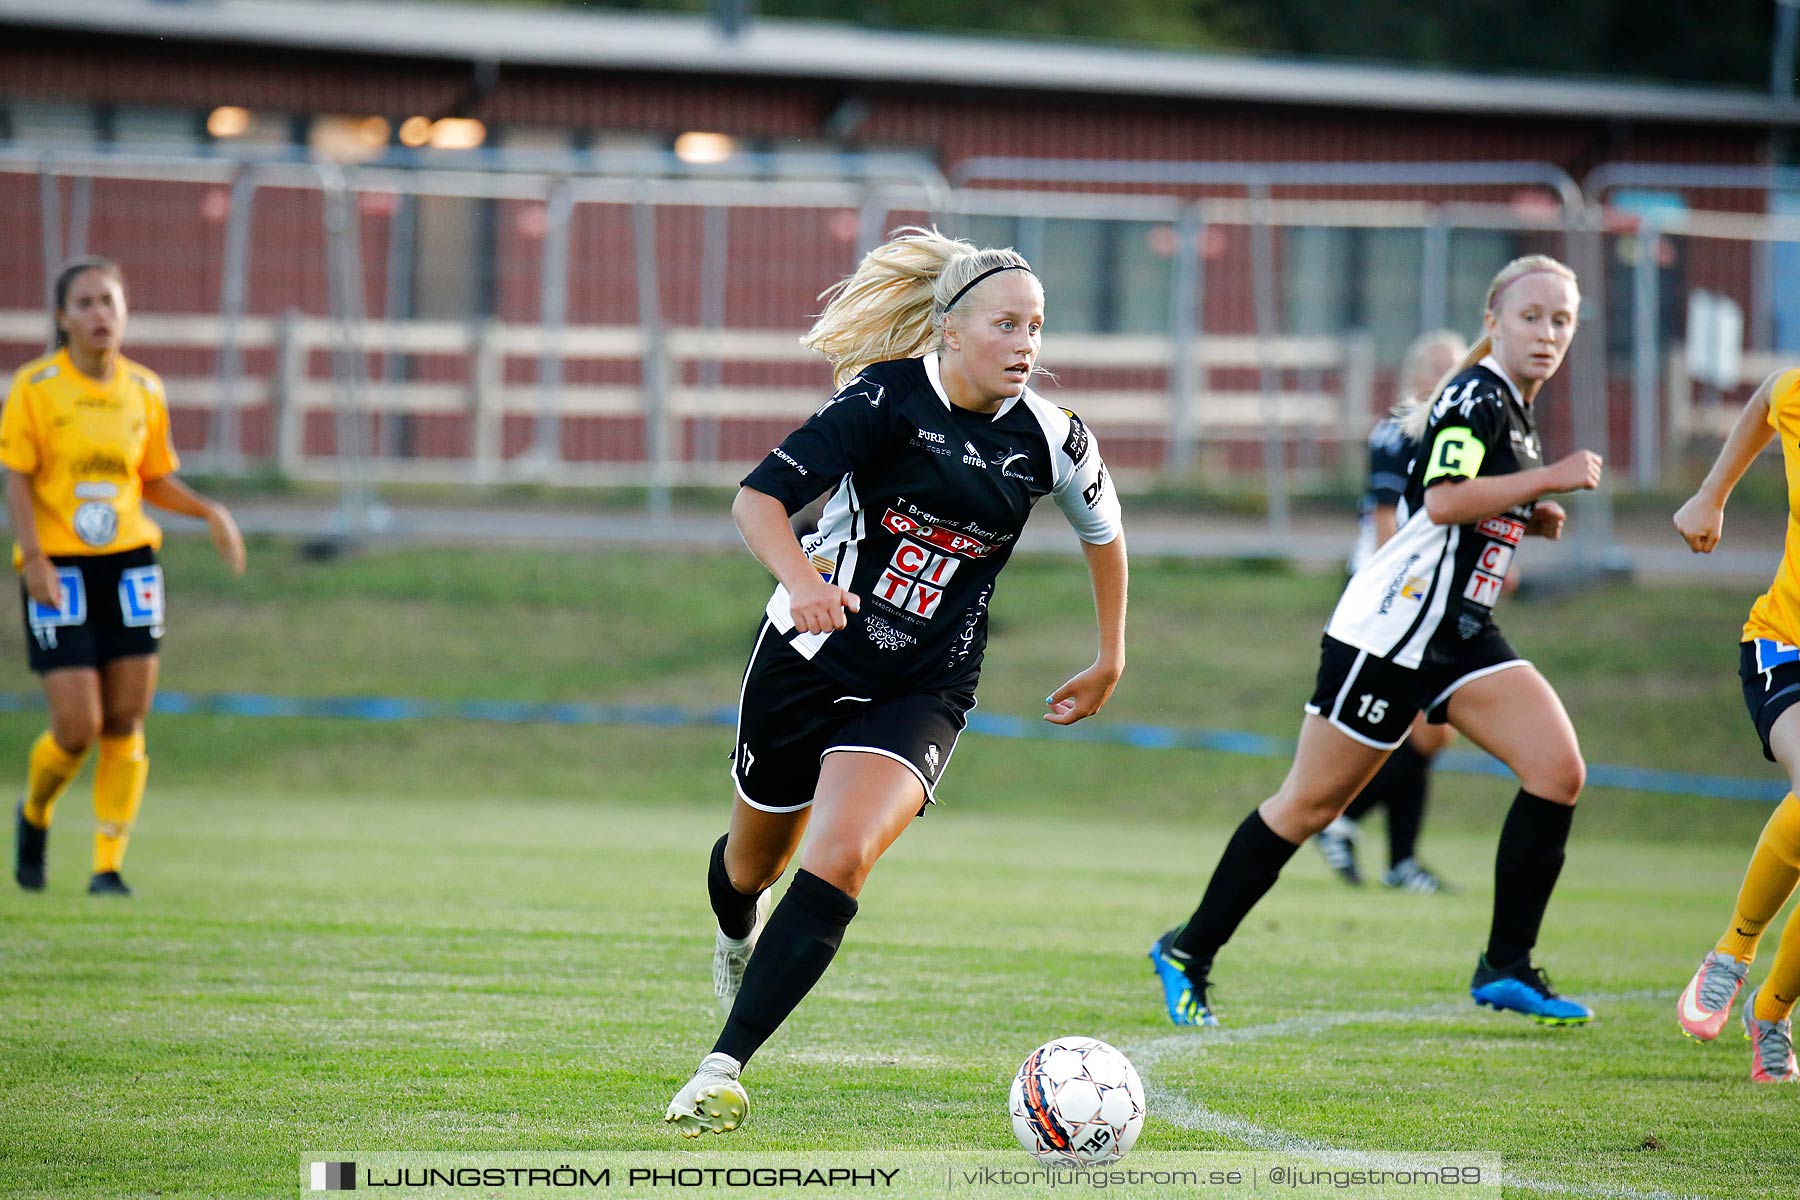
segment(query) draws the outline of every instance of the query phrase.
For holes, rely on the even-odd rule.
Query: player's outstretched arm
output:
[[[217,554],[235,574],[242,574],[246,564],[246,552],[240,531],[226,506],[194,491],[171,474],[144,481],[143,496],[145,501],[161,509],[205,520]]]
[[[732,505],[733,519],[752,554],[771,572],[787,591],[794,625],[800,632],[813,633],[841,630],[847,625],[845,610],[859,612],[860,598],[842,587],[824,581],[802,550],[794,534],[782,501],[749,487],[741,487]]]
[[[1518,505],[1536,500],[1547,494],[1593,489],[1599,485],[1604,461],[1591,451],[1579,450],[1552,464],[1511,474],[1447,481],[1427,486],[1424,505],[1431,521],[1440,525],[1463,525],[1501,514]]]
[[[1128,585],[1128,561],[1123,534],[1099,545],[1083,541],[1082,546],[1092,582],[1100,644],[1095,662],[1052,693],[1046,700],[1049,710],[1043,719],[1054,724],[1070,725],[1099,711],[1107,702],[1123,672],[1125,663],[1125,626]]]
[[[1701,486],[1673,515],[1673,524],[1693,552],[1709,553],[1721,540],[1724,507],[1733,489],[1775,433],[1768,421],[1773,385],[1781,373],[1777,372],[1763,382],[1745,405]]]

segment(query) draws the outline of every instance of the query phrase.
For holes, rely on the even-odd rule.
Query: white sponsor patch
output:
[[[118,533],[119,517],[112,504],[97,500],[84,503],[77,508],[72,520],[72,527],[79,538],[87,545],[98,548],[110,545]]]
[[[938,609],[948,582],[960,564],[957,559],[933,551],[930,547],[903,537],[888,566],[874,585],[874,596],[917,617],[931,618]]]
[[[1504,576],[1491,574],[1481,570],[1477,570],[1472,573],[1463,593],[1464,597],[1490,608],[1499,600]]]
[[[164,578],[159,564],[127,568],[121,574],[119,585],[119,600],[122,622],[127,628],[150,628],[160,637],[164,624]]]

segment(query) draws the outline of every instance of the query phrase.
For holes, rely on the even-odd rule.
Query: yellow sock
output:
[[[94,781],[94,803],[98,824],[94,844],[94,874],[120,870],[130,832],[144,796],[148,767],[144,736],[141,732],[121,737],[101,737]]]
[[[1754,959],[1758,943],[1766,926],[1777,914],[1800,880],[1800,799],[1790,792],[1776,808],[1761,833],[1738,896],[1731,924],[1716,946],[1716,951],[1729,954],[1746,963]]]
[[[1757,991],[1753,1014],[1758,1020],[1776,1021],[1788,1019],[1800,997],[1800,907],[1796,907],[1786,924],[1768,976]]]
[[[28,777],[23,804],[26,820],[42,830],[50,827],[56,802],[80,768],[86,752],[71,755],[58,744],[47,730],[34,743],[29,754]]]

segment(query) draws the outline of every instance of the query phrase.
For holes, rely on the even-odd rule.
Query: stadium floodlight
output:
[[[735,140],[729,135],[717,132],[690,131],[677,136],[673,148],[676,156],[681,162],[693,165],[710,165],[726,162],[736,150]]]
[[[429,144],[436,149],[462,150],[479,148],[486,140],[486,128],[482,122],[473,118],[445,117],[431,124]]]
[[[247,109],[237,106],[226,105],[217,107],[208,115],[206,126],[208,133],[214,137],[223,139],[237,137],[243,134],[249,129],[251,122],[251,114]]]

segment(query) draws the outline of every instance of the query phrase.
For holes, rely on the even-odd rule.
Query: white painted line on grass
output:
[[[1403,1009],[1324,1013],[1286,1019],[1255,1026],[1220,1028],[1165,1035],[1128,1047],[1125,1052],[1145,1079],[1149,1111],[1179,1127],[1224,1136],[1256,1150],[1313,1156],[1336,1164],[1390,1168],[1416,1167],[1419,1156],[1340,1147],[1219,1112],[1151,1078],[1153,1069],[1176,1056],[1273,1038],[1313,1036],[1349,1025],[1391,1025],[1466,1019],[1476,1013],[1469,1003],[1440,1003]],[[1587,1197],[1596,1200],[1706,1200],[1660,1190],[1647,1192],[1625,1187],[1565,1183],[1520,1176],[1507,1172],[1503,1180],[1506,1188],[1545,1194]],[[1594,995],[1593,1000],[1600,1004],[1664,998],[1665,993],[1656,989]]]

